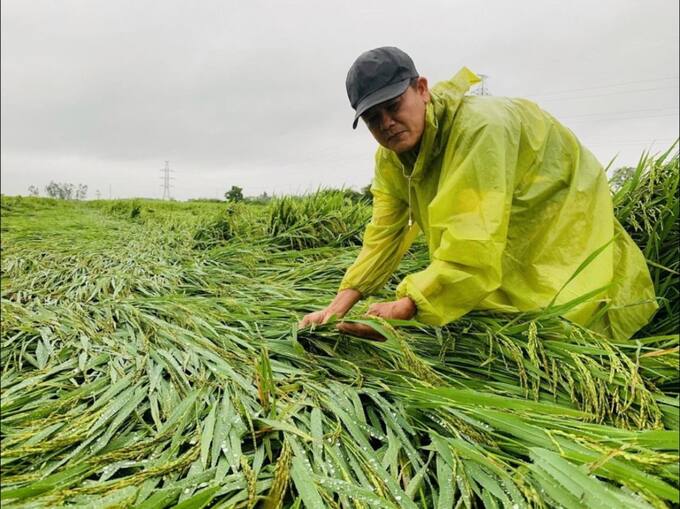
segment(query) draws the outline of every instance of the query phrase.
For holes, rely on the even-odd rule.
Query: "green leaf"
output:
[[[201,448],[200,457],[201,462],[204,468],[207,468],[210,451],[210,446],[213,439],[213,433],[215,426],[217,403],[212,405],[207,417],[204,422],[201,434],[200,445]]]
[[[452,509],[454,504],[456,491],[453,476],[453,472],[451,468],[439,453],[436,457],[437,485],[439,490],[439,496],[437,502],[437,509]]]
[[[530,456],[534,463],[529,466],[530,470],[536,474],[537,479],[555,502],[568,508],[607,509],[613,507],[623,507],[639,509],[649,509],[651,506],[631,496],[624,492],[608,486],[595,478],[588,475],[581,469],[564,459],[560,455],[541,448],[531,448]]]
[[[220,487],[219,485],[199,491],[191,497],[181,502],[175,506],[175,509],[201,509],[207,506],[212,501]]]
[[[291,475],[296,489],[304,503],[306,509],[325,509],[325,505],[317,489],[316,485],[312,479],[313,473],[310,467],[306,464],[306,460],[297,456],[292,457]]]

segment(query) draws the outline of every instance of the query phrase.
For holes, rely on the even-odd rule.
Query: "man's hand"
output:
[[[375,316],[387,319],[398,319],[407,320],[412,318],[416,313],[417,309],[415,303],[408,297],[403,298],[396,301],[377,303],[370,306],[365,316],[368,317]],[[336,327],[341,331],[347,334],[381,341],[386,339],[371,327],[363,324],[343,323],[339,323]]]
[[[361,293],[353,289],[345,289],[337,294],[334,300],[325,309],[307,314],[303,318],[298,324],[298,328],[302,328],[314,325],[326,324],[333,316],[341,318],[350,310],[355,303],[359,301],[361,297]]]
[[[314,325],[326,324],[333,316],[342,317],[342,315],[339,316],[338,314],[334,312],[330,305],[329,306],[321,310],[307,314],[303,318],[298,324],[298,328],[303,328]]]
[[[415,315],[417,310],[414,302],[408,297],[404,297],[404,298],[394,301],[385,302],[372,304],[369,308],[366,314],[368,316],[376,316],[388,319],[399,319],[406,320],[410,319]]]

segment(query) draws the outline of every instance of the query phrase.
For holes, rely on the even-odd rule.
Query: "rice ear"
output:
[[[619,219],[646,254],[662,306],[654,321],[633,341],[613,342],[559,317],[564,308],[554,304],[546,313],[508,316],[475,312],[441,329],[426,327],[414,321],[389,321],[361,318],[361,309],[347,319],[372,326],[389,338],[383,343],[350,339],[337,333],[333,325],[297,330],[299,316],[327,304],[359,248],[361,230],[371,208],[343,191],[319,191],[307,197],[286,197],[224,211],[224,203],[139,200],[77,202],[0,196],[3,234],[0,365],[2,501],[15,506],[257,507],[454,507],[542,507],[559,504],[619,507],[664,507],[678,504],[678,308],[677,203],[678,162],[676,146],[657,156],[646,154],[614,199]],[[427,247],[419,239],[379,298],[389,299],[400,276],[428,264]]]

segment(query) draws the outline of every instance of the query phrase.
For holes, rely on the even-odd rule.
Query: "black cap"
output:
[[[356,128],[360,115],[370,108],[378,104],[394,98],[405,92],[409,85],[410,80],[419,76],[412,60],[406,53],[395,47],[380,47],[361,54],[349,69],[346,80],[347,93],[351,104],[356,112],[352,128]]]

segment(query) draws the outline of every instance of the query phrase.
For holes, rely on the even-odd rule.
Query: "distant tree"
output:
[[[635,167],[625,166],[617,169],[613,171],[611,178],[609,180],[610,186],[613,191],[617,191],[633,174],[635,171]]]
[[[70,183],[59,183],[52,181],[44,188],[46,192],[49,197],[67,200],[74,198],[74,191],[76,191],[75,197],[78,198],[78,192],[86,192],[88,186],[79,185],[77,192],[74,185]]]
[[[39,196],[39,190],[37,186],[31,185],[28,187],[29,195],[32,196]]]
[[[52,181],[45,188],[46,192],[49,197],[61,199],[71,199],[73,192],[73,185],[66,183],[59,183]]]
[[[241,187],[236,186],[232,186],[230,190],[225,193],[225,198],[230,202],[238,202],[243,201],[243,191]]]
[[[73,198],[74,197],[74,193],[75,187],[73,184],[69,183],[63,183],[62,186],[63,199],[69,200]]]
[[[83,200],[86,198],[88,186],[79,183],[76,192],[76,199],[79,200]]]
[[[265,204],[271,200],[271,198],[268,194],[267,192],[264,192],[259,195],[252,197],[245,198],[245,200],[251,203]]]
[[[61,189],[60,185],[52,181],[45,187],[45,191],[49,197],[54,198],[60,198],[60,193]]]

